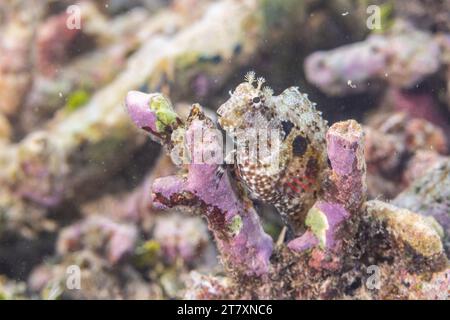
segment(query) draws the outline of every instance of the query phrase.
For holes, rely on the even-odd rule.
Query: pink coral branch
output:
[[[327,183],[325,187],[323,198],[315,203],[314,207],[310,211],[308,215],[315,214],[322,218],[321,227],[317,226],[320,222],[308,222],[310,229],[304,235],[291,241],[288,246],[291,250],[298,251],[303,251],[321,244],[323,248],[336,252],[341,248],[343,238],[349,235],[340,232],[343,225],[353,214],[357,214],[366,197],[366,186],[365,181],[366,169],[364,157],[364,148],[362,127],[355,120],[351,120],[343,122],[335,123],[329,130],[327,134],[327,149],[332,169]],[[322,232],[322,239],[319,241],[320,236],[319,232]]]
[[[219,164],[210,162],[208,163],[191,163],[187,164],[188,175],[171,176],[155,180],[152,190],[154,206],[162,209],[180,206],[186,206],[197,209],[207,220],[210,229],[213,233],[222,257],[223,263],[234,272],[248,276],[259,276],[268,273],[273,246],[273,241],[262,229],[259,218],[250,201],[241,197],[235,192],[235,188],[227,174],[218,179],[217,172]],[[179,129],[184,136],[183,148],[186,147],[189,156],[192,160],[199,148],[205,150],[217,156],[222,154],[222,146],[215,140],[201,135],[204,130],[212,130],[216,129],[212,121],[206,117],[198,105],[194,105],[185,127]],[[149,133],[154,134],[157,128],[158,115],[148,107],[152,96],[137,92],[129,92],[127,99],[127,109],[134,123],[141,128],[150,128]],[[163,143],[169,144],[169,148],[177,143],[176,141],[168,141],[168,136],[164,134]],[[199,134],[204,137],[201,146],[194,139]]]
[[[369,36],[366,40],[337,48],[329,51],[318,51],[307,57],[305,61],[305,69],[307,80],[329,95],[340,96],[353,93],[360,93],[375,87],[374,83],[383,82],[397,88],[412,88],[428,76],[438,71],[440,66],[445,63],[440,43],[440,37],[435,37],[431,34],[416,29],[411,25],[399,20],[388,33],[381,35],[377,34]]]

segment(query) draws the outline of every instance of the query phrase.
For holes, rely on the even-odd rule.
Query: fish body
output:
[[[255,78],[254,72],[249,72],[246,77],[246,81],[238,85],[235,91],[230,93],[230,99],[218,108],[219,124],[233,138],[235,145],[235,160],[234,167],[236,175],[248,191],[252,198],[275,206],[282,218],[294,234],[300,234],[304,229],[304,222],[306,214],[320,194],[324,173],[328,167],[327,161],[325,135],[328,127],[320,112],[316,110],[315,104],[310,101],[306,95],[301,93],[297,87],[290,87],[276,97],[269,87],[263,87],[264,78]]]

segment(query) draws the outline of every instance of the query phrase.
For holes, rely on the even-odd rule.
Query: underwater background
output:
[[[5,0],[0,2],[0,299],[448,299],[450,281],[450,1],[442,0],[337,0],[41,0]],[[225,163],[230,157],[223,146],[249,151],[238,137],[253,137],[253,129],[276,129],[282,133],[279,152],[259,162]],[[197,149],[221,157],[222,162],[191,162]],[[198,143],[194,136],[206,129],[221,133],[219,137],[207,135]],[[276,170],[269,169],[275,155],[281,162]]]

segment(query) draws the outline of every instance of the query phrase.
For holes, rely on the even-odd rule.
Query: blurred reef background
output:
[[[349,0],[41,0],[3,0],[0,5],[0,299],[164,299],[175,298],[388,299],[447,299],[450,280],[449,258],[450,249],[450,0],[411,0],[381,1]],[[250,69],[265,77],[276,95],[294,85],[312,101],[330,125],[326,143],[365,164],[354,176],[339,176],[339,156],[328,150],[336,186],[351,184],[340,199],[326,199],[334,204],[346,199],[343,205],[352,217],[332,238],[339,244],[328,247],[313,242],[321,231],[310,223],[306,236],[286,245],[283,223],[273,207],[255,200],[244,210],[258,214],[262,229],[251,229],[249,235],[261,236],[270,248],[267,265],[241,270],[246,261],[233,261],[232,252],[222,240],[211,221],[190,213],[191,209],[153,204],[152,187],[157,178],[176,175],[179,171],[165,151],[130,119],[125,101],[129,91],[158,92],[169,98],[177,115],[190,129],[190,105],[199,102],[207,119],[217,120],[216,112]],[[374,290],[367,287],[367,266],[379,265],[383,284]],[[67,288],[67,282],[73,264],[81,269],[81,290]],[[372,5],[379,9],[380,28],[368,28]],[[79,11],[81,28],[68,28],[75,22]]]

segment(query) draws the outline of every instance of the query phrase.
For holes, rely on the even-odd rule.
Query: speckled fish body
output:
[[[278,96],[274,96],[272,90],[267,87],[261,88],[264,82],[262,78],[255,79],[254,74],[250,72],[246,77],[246,82],[240,84],[231,95],[230,99],[221,106],[218,110],[220,124],[235,141],[236,149],[236,159],[235,170],[236,174],[253,198],[275,206],[285,222],[291,227],[293,232],[297,234],[303,230],[305,215],[314,203],[320,193],[324,173],[328,166],[327,161],[325,136],[327,129],[327,124],[311,101],[295,87],[288,88]],[[254,138],[258,137],[256,145],[259,157],[254,157],[248,141]],[[270,151],[261,154],[262,149]]]

